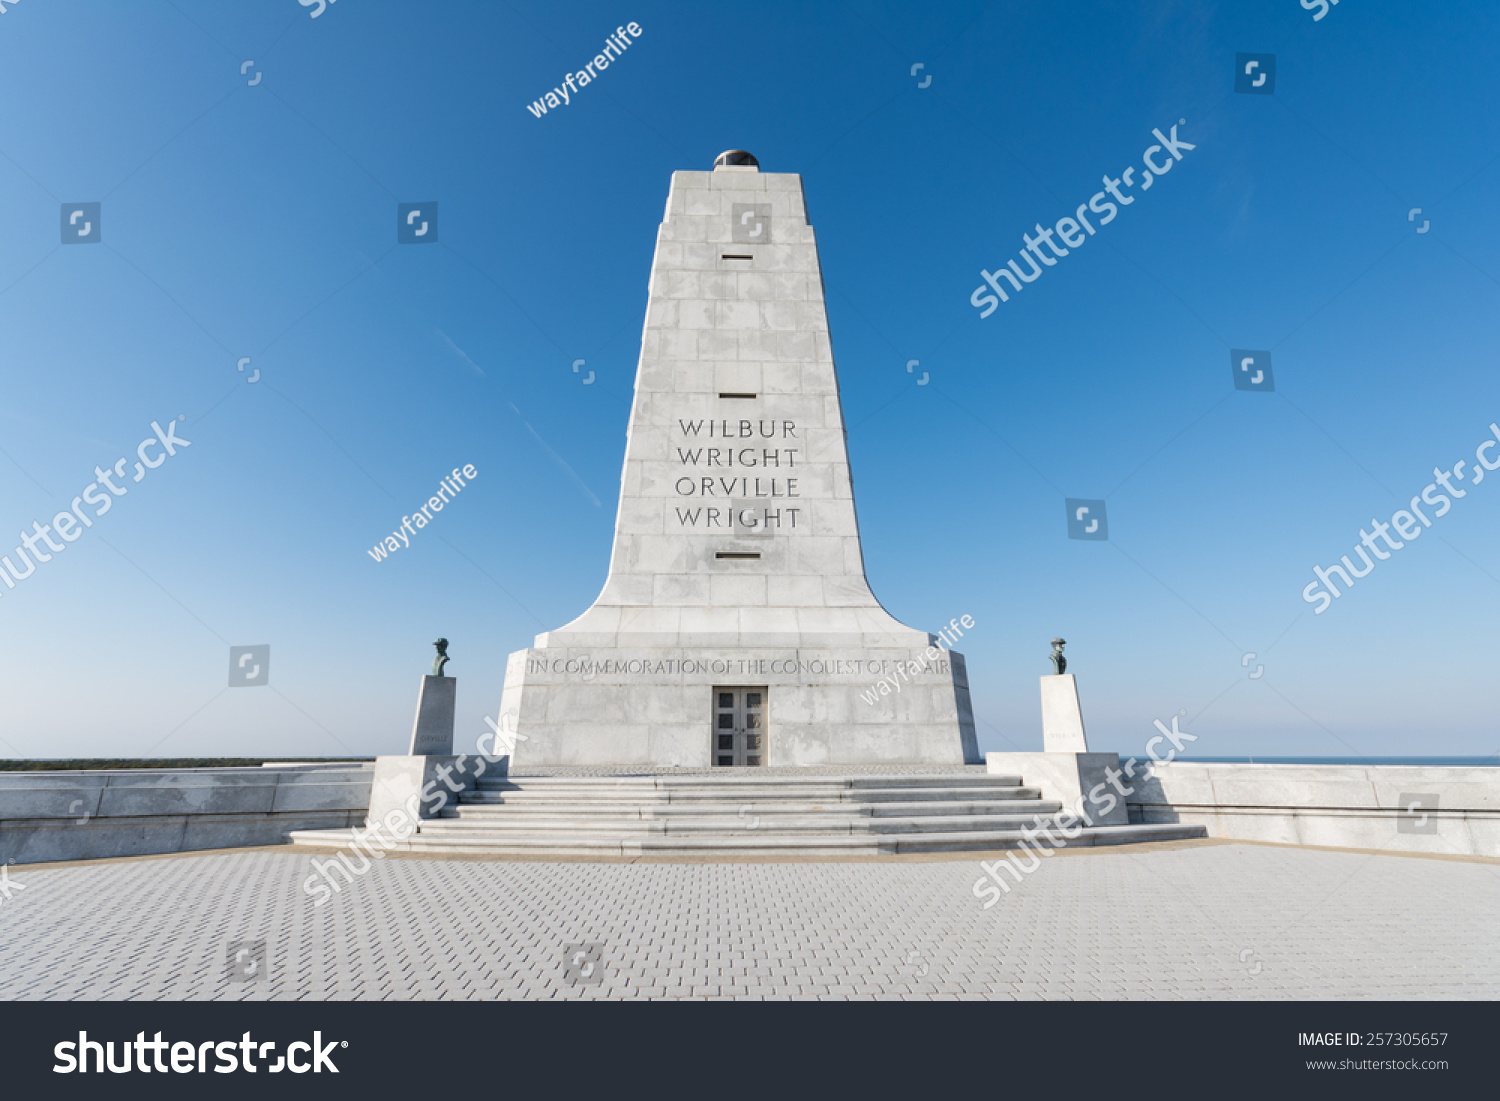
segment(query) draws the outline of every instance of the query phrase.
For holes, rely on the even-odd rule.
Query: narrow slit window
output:
[[[758,395],[754,393],[726,392],[722,392],[717,396],[721,399],[739,399],[754,400]]]
[[[753,255],[745,254],[722,254],[721,259],[726,260],[753,261]]]
[[[757,552],[716,552],[716,559],[725,560],[760,560],[761,554]]]

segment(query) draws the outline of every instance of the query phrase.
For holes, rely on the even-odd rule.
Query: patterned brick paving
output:
[[[11,898],[0,901],[0,999],[969,998],[973,999],[1260,998],[1500,998],[1500,864],[1210,842],[1053,856],[987,911],[971,891],[981,872],[976,858],[853,862],[628,863],[475,861],[385,858],[320,907],[301,886],[322,854],[264,850],[9,871]],[[226,963],[232,942],[265,940],[267,969],[246,982],[229,982]],[[587,959],[566,968],[567,944],[602,944],[599,982],[580,981]]]

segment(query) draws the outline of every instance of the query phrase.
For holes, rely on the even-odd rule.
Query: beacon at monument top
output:
[[[759,162],[753,155],[743,150],[729,150],[716,157],[714,164],[715,169],[723,167],[744,168],[758,170]]]

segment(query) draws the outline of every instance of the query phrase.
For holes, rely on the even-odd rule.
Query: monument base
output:
[[[526,649],[510,654],[501,709],[501,726],[519,732],[510,770],[540,765],[781,766],[900,764],[980,764],[963,656],[946,650],[934,661],[922,650],[903,648],[711,648],[639,647],[584,648],[571,646]]]

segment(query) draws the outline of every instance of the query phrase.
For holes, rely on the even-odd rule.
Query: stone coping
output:
[[[374,759],[343,762],[300,763],[296,762],[266,762],[261,765],[98,769],[0,770],[0,786],[25,787],[28,780],[39,780],[54,784],[58,781],[94,781],[118,778],[131,782],[147,779],[177,776],[196,777],[234,777],[245,778],[268,777],[287,772],[309,772],[335,770],[374,770]]]

